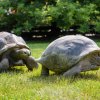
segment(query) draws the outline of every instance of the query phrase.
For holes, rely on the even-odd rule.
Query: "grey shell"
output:
[[[58,71],[60,68],[60,71],[62,67],[62,70],[66,70],[73,66],[74,65],[79,61],[85,56],[88,54],[89,54],[93,52],[99,51],[100,53],[100,49],[94,41],[86,37],[79,35],[67,35],[69,36],[65,36],[57,39],[51,43],[49,45],[43,53],[41,57],[41,58],[38,59],[38,62],[45,66],[46,66],[50,69],[54,71],[56,71],[58,67]]]
[[[6,32],[0,32],[0,55],[6,51],[12,48],[25,48],[29,49],[29,48],[26,44],[24,40],[20,37],[10,33]]]

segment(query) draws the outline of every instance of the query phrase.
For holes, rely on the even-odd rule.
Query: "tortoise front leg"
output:
[[[9,62],[7,58],[3,58],[0,63],[0,70],[7,70],[9,67]]]
[[[42,66],[42,68],[41,75],[44,76],[48,76],[49,74],[49,69],[44,66]]]
[[[73,67],[67,71],[63,73],[63,76],[72,76],[81,72],[81,66],[78,65],[78,66]]]
[[[99,66],[88,64],[84,66],[83,64],[79,64],[75,66],[64,73],[63,76],[72,76],[76,74],[80,74],[78,73],[83,72],[97,69],[99,68]]]
[[[32,71],[34,69],[32,68],[37,68],[38,66],[37,62],[35,60],[32,56],[30,56],[25,59],[24,60],[25,63],[28,69],[28,70]]]
[[[13,62],[14,64],[12,65],[17,66],[24,66],[25,65],[23,61],[24,60],[20,60]]]

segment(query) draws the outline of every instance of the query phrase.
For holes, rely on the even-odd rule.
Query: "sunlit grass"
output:
[[[61,76],[51,75],[48,77],[42,77],[40,76],[41,70],[41,64],[38,69],[34,69],[32,72],[28,72],[26,67],[17,67],[17,68],[7,72],[1,73],[0,74],[0,100],[100,100],[100,69],[96,71],[91,71],[83,73],[75,77],[65,78]],[[42,53],[50,42],[38,42],[30,41],[32,42],[27,42],[32,52],[32,55],[36,58],[40,57]],[[99,46],[100,46],[100,42],[98,41],[96,41]]]

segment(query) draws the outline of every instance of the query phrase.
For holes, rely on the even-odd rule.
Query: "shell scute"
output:
[[[29,49],[29,48],[26,44],[24,40],[20,37],[10,33],[6,32],[0,32],[0,55],[4,52],[12,48],[22,48],[20,47],[25,48]]]

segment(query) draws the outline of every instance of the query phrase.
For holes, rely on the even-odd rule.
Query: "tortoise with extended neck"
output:
[[[32,70],[34,66],[37,66],[37,64],[34,59],[31,55],[31,52],[29,48],[26,44],[24,40],[20,37],[10,33],[6,32],[0,32],[0,70],[5,70],[14,66],[19,66],[26,65],[29,70]]]
[[[74,75],[78,73],[90,70],[98,69],[100,65],[100,49],[93,40],[90,39],[86,37],[78,35],[68,35],[70,36],[66,36],[59,38],[51,43],[46,49],[43,53],[41,57],[38,60],[37,58],[37,62],[42,64],[42,70],[41,74],[44,75],[49,75],[49,70],[51,70],[55,72],[57,74],[63,74],[65,76],[69,76]]]

